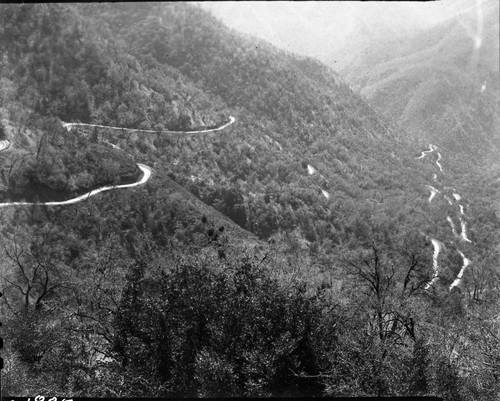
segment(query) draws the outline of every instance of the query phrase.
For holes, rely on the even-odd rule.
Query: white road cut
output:
[[[28,206],[33,205],[60,206],[78,203],[98,194],[106,191],[126,188],[130,188],[145,184],[150,179],[152,172],[151,168],[143,164],[137,163],[137,165],[143,174],[139,180],[133,183],[100,187],[77,197],[63,201],[42,202],[38,203],[30,202],[12,202],[0,203],[0,207],[15,206]],[[63,127],[70,131],[72,127],[79,126],[104,128],[125,131],[155,133],[195,134],[213,132],[222,130],[235,122],[235,118],[230,115],[229,121],[220,127],[194,131],[161,131],[125,128],[93,124],[77,123],[62,123]],[[7,149],[10,145],[9,140],[2,140],[0,143],[0,151]],[[116,149],[120,149],[118,146],[113,144],[106,140],[103,141]]]
[[[441,245],[440,242],[434,239],[431,239],[432,244],[434,248],[433,259],[433,277],[429,283],[425,286],[425,289],[427,289],[435,283],[435,282],[438,278],[439,271],[438,262],[438,256],[441,249]]]
[[[142,171],[143,175],[140,180],[134,183],[110,186],[105,186],[88,192],[84,194],[74,198],[68,200],[62,201],[45,202],[41,203],[27,202],[16,202],[0,203],[0,207],[13,206],[28,206],[37,204],[41,205],[54,206],[61,206],[78,203],[98,194],[106,191],[123,188],[130,188],[141,185],[147,182],[151,176],[151,170],[148,166],[141,164],[137,164]]]

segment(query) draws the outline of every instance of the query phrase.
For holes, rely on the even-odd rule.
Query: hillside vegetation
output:
[[[496,305],[499,218],[491,204],[496,186],[482,196],[470,188],[477,168],[472,162],[463,181],[460,159],[454,154],[447,157],[442,185],[454,185],[474,202],[470,238],[483,247],[467,249],[471,259],[488,254],[473,270],[483,281],[468,276],[459,290],[449,294],[447,287],[461,262],[450,245],[440,258],[444,278],[428,291],[423,289],[433,276],[431,237],[451,245],[453,237],[445,218],[450,209],[445,202],[428,203],[428,190],[435,168],[434,158],[415,159],[429,144],[414,139],[374,110],[327,67],[316,61],[280,51],[265,43],[230,30],[198,7],[182,4],[29,4],[0,6],[0,110],[5,136],[12,146],[0,154],[5,195],[41,199],[56,188],[68,196],[106,184],[135,180],[139,162],[153,169],[152,179],[139,188],[110,191],[66,207],[2,207],[2,312],[6,342],[3,388],[7,395],[52,394],[117,397],[209,396],[438,395],[450,400],[489,399],[498,393],[498,366],[493,362],[499,345],[494,337]],[[83,127],[69,131],[60,128],[65,121],[159,131],[150,133]],[[222,125],[231,115],[236,123],[210,134],[168,134],[162,131],[189,131]],[[468,297],[473,286],[485,293],[475,300]],[[493,169],[486,182],[498,179]]]
[[[500,137],[498,133],[500,125],[499,108],[500,77],[499,72],[499,7],[497,1],[483,1],[465,12],[422,33],[404,36],[376,43],[359,52],[341,66],[339,72],[350,83],[380,112],[392,118],[414,135],[426,138],[430,141],[454,151],[479,157],[490,152],[500,153]]]

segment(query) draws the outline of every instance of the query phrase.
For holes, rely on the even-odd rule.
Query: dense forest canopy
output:
[[[264,39],[281,48],[317,58],[333,69],[369,101],[377,111],[399,122],[412,137],[419,137],[453,151],[480,158],[486,153],[498,154],[500,150],[499,121],[500,82],[499,51],[500,24],[499,3],[495,0],[443,0],[424,4],[417,2],[288,2],[284,3],[266,2],[200,2],[200,6],[212,12],[229,26]]]
[[[10,148],[0,151],[2,219],[0,239],[3,331],[6,342],[3,387],[8,395],[53,394],[117,397],[150,396],[266,396],[437,395],[449,400],[490,399],[498,394],[498,282],[500,211],[498,203],[500,168],[497,162],[484,172],[482,164],[440,147],[418,157],[430,146],[380,114],[333,71],[316,60],[281,51],[263,41],[237,33],[197,6],[181,3],[101,3],[0,5],[0,110],[2,138]],[[68,206],[44,206],[43,201],[68,198],[102,186],[135,181],[141,175],[137,162],[149,166],[152,179],[138,188],[109,191]],[[449,291],[463,264],[462,251],[472,261],[459,286]],[[466,227],[469,242],[457,239],[446,217]],[[434,238],[440,239],[439,279],[430,286],[436,268]],[[230,116],[235,121],[225,128],[198,136],[182,133],[226,125]],[[42,201],[27,208],[7,205],[12,200]],[[65,130],[63,123],[88,123]],[[430,201],[430,186],[440,192]],[[89,125],[123,127],[118,130]]]

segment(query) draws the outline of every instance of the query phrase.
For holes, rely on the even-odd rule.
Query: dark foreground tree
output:
[[[302,287],[298,285],[285,289],[262,270],[247,262],[225,272],[217,272],[204,265],[182,265],[169,272],[164,273],[155,292],[148,282],[140,281],[141,273],[137,268],[124,292],[118,317],[115,322],[117,336],[114,349],[123,369],[135,379],[129,390],[130,395],[151,394],[151,385],[160,390],[157,395],[174,394],[206,396],[240,396],[321,395],[323,388],[317,377],[307,378],[299,376],[314,376],[318,374],[320,362],[314,348],[315,337],[320,321],[320,312],[313,299],[306,296]]]

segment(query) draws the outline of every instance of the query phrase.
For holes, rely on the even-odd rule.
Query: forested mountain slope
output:
[[[1,274],[6,337],[13,339],[6,350],[9,369],[4,376],[8,394],[61,393],[90,396],[242,396],[439,394],[451,399],[472,394],[486,398],[496,393],[495,369],[481,365],[467,355],[454,364],[447,362],[453,328],[472,321],[465,311],[471,281],[452,294],[446,289],[460,265],[445,216],[449,209],[444,198],[430,204],[426,185],[433,185],[435,154],[418,161],[417,156],[429,144],[414,140],[376,112],[328,68],[315,60],[282,52],[265,43],[229,30],[202,9],[183,3],[70,4],[5,5],[0,7],[1,104],[2,132],[11,147],[1,152],[3,201],[52,195],[55,189],[69,196],[106,184],[136,179],[138,162],[151,167],[153,177],[142,186],[103,193],[65,208],[36,205],[25,208],[2,206]],[[431,238],[438,236],[448,247],[439,260],[444,277],[428,291],[423,289],[433,275]],[[460,174],[460,160],[451,154],[443,163],[442,186],[451,185]],[[493,255],[479,272],[495,283],[495,234],[480,250]],[[231,115],[236,121],[222,130],[193,136],[181,132],[224,125]],[[71,122],[158,131],[153,133],[85,126],[62,129]],[[482,230],[470,222],[471,239],[478,242]],[[489,216],[492,210],[486,202],[478,210],[478,216]],[[494,316],[495,308],[473,311]],[[497,346],[493,337],[487,337],[489,348]],[[482,334],[478,327],[466,339]],[[462,361],[472,373],[463,375]],[[490,219],[492,233],[499,221]],[[468,258],[477,256],[471,247]]]
[[[374,105],[378,111],[393,118],[415,135],[427,138],[432,142],[460,152],[473,153],[476,157],[490,151],[500,152],[499,117],[500,69],[499,52],[499,6],[497,1],[471,2],[468,10],[426,31],[368,45],[340,67],[339,72]]]
[[[139,160],[158,162],[180,182],[189,186],[205,201],[232,217],[235,222],[265,237],[282,228],[290,229],[298,225],[311,241],[317,238],[315,222],[332,214],[332,207],[349,211],[349,219],[355,222],[358,208],[349,203],[365,199],[363,209],[372,209],[373,199],[401,197],[415,200],[427,175],[415,175],[414,148],[392,140],[398,137],[393,126],[381,119],[356,95],[324,66],[310,59],[302,59],[279,52],[262,43],[228,34],[217,21],[200,10],[183,6],[165,5],[158,11],[131,5],[93,5],[52,10],[49,6],[40,6],[39,27],[50,26],[53,31],[41,35],[27,22],[23,22],[25,10],[14,16],[16,30],[27,29],[24,35],[30,39],[11,49],[6,43],[6,62],[16,66],[6,84],[17,87],[18,98],[23,99],[41,114],[54,115],[63,120],[154,129],[172,129],[215,124],[232,113],[239,119],[235,127],[201,146],[199,138],[182,139],[182,146],[161,146],[173,142],[163,136],[140,138],[145,144]],[[340,239],[334,231],[349,230],[349,225],[339,223],[335,229],[324,227],[320,236],[329,236],[337,243]],[[81,33],[73,33],[60,46],[56,40],[81,23]],[[337,194],[329,201],[322,201],[320,188]],[[306,164],[312,165],[320,174],[308,178]],[[257,217],[257,221],[247,221],[247,213]],[[168,42],[154,38],[169,37]],[[80,71],[73,74],[72,65]],[[279,191],[279,197],[268,198]],[[191,149],[183,141],[196,146]]]

